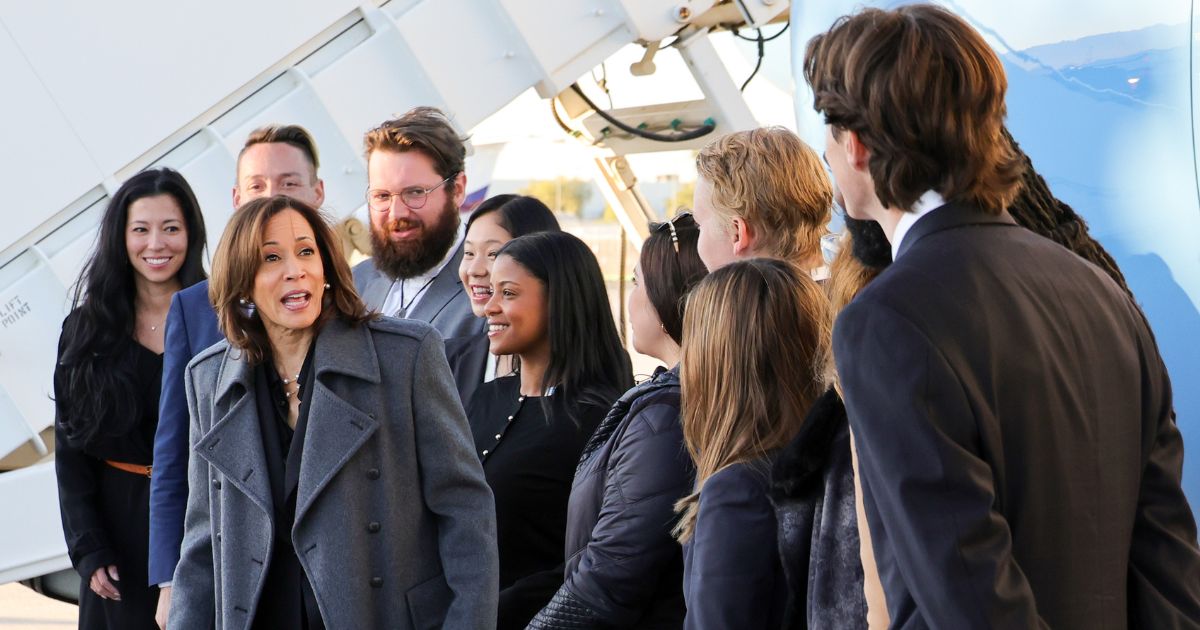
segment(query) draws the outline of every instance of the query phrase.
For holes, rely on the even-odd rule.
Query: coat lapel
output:
[[[365,412],[343,398],[355,383],[337,377],[346,376],[377,385],[381,382],[378,359],[367,323],[353,327],[336,319],[329,322],[318,336],[315,348],[314,367],[316,373],[303,448],[297,492],[294,531],[321,492],[378,428],[379,423],[374,414]]]
[[[463,255],[463,247],[459,246],[455,254],[440,271],[426,293],[407,315],[407,318],[422,321],[428,323],[432,323],[434,319],[450,302],[457,295],[463,291],[458,271]]]
[[[259,424],[253,384],[253,368],[240,358],[234,358],[234,352],[226,350],[214,395],[214,411],[226,410],[194,447],[195,452],[223,474],[227,481],[248,497],[262,510],[267,518],[273,520],[273,502],[270,490],[266,460]]]

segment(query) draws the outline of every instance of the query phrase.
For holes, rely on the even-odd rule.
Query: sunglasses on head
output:
[[[669,229],[674,250],[678,255],[679,251],[679,241],[675,223],[678,220],[684,217],[691,217],[692,211],[684,211],[678,213],[665,222],[654,222],[650,223],[649,228],[652,232],[658,232],[665,228]]]

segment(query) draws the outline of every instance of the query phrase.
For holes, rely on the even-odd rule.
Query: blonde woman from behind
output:
[[[676,504],[680,517],[675,534],[684,546],[684,592],[687,608],[685,628],[781,627],[786,604],[787,586],[776,542],[778,525],[769,496],[770,468],[780,449],[796,436],[808,411],[824,390],[823,369],[829,349],[828,300],[819,286],[794,264],[775,259],[753,259],[731,263],[714,271],[693,290],[685,311],[681,369],[683,434],[687,449],[696,464],[696,490]]]

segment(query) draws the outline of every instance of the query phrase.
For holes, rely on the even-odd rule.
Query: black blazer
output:
[[[461,401],[465,407],[469,404],[476,389],[483,383],[489,352],[489,341],[485,331],[471,336],[450,338],[445,340],[447,360],[450,366]]]
[[[903,240],[896,261],[841,313],[834,330],[834,350],[858,451],[865,507],[891,619],[895,627],[1016,628],[1193,627],[1200,622],[1200,562],[1194,518],[1181,488],[1182,444],[1174,419],[1169,381],[1152,335],[1139,310],[1106,274],[1066,249],[1016,225],[1008,215],[992,216],[972,207],[950,203],[921,218]]]

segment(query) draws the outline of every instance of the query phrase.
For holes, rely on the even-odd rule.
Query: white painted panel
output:
[[[554,75],[567,66],[576,64],[592,45],[609,37],[614,31],[625,28],[625,16],[623,8],[614,0],[558,0],[552,3],[541,0],[499,0],[523,35],[538,62],[548,75]],[[602,62],[606,54],[587,64],[594,65]]]
[[[179,171],[189,183],[199,202],[205,221],[209,260],[215,250],[225,226],[232,213],[232,191],[235,178],[235,158],[211,131],[204,129],[181,147],[165,155],[155,166],[168,166]],[[186,145],[195,144],[195,149]]]
[[[466,129],[472,127],[500,109],[543,77],[520,35],[499,6],[491,2],[475,0],[439,0],[435,2],[425,2],[405,13],[397,20],[398,28],[410,47],[419,52],[422,65],[440,93],[453,108],[457,123]]]
[[[231,0],[125,0],[119,3],[69,0],[57,2],[11,2],[0,5],[0,18],[104,172],[114,172],[274,65],[358,6],[351,0],[280,0],[248,2]]]
[[[0,253],[100,181],[101,174],[6,31],[0,28],[0,85],[3,89],[0,105],[0,188],[4,192],[4,202],[0,209],[4,229],[0,231]]]
[[[417,105],[428,105],[445,108],[445,104],[415,59],[413,51],[409,49],[396,30],[387,28],[375,34],[363,44],[327,66],[311,78],[312,85],[347,142],[356,150],[360,150],[363,134],[395,114],[404,112]]]
[[[48,258],[50,266],[58,281],[68,289],[68,296],[72,293],[84,266],[94,250],[98,233],[99,224],[108,203],[108,198],[102,194],[101,189],[97,189],[86,195],[90,199],[96,199],[91,205],[37,243],[37,248]],[[6,290],[5,282],[0,279],[0,291]],[[18,281],[10,275],[4,273],[0,277]]]
[[[26,422],[23,416],[15,405],[2,386],[0,386],[0,458],[5,457],[14,450],[28,442],[34,434]],[[4,358],[0,356],[0,362]]]
[[[70,567],[61,525],[54,462],[50,461],[0,475],[0,505],[5,506],[5,517],[0,517],[0,567],[0,583],[30,578]]]
[[[53,424],[52,380],[48,377],[53,373],[62,321],[68,311],[66,288],[46,262],[31,249],[7,265],[0,276],[0,365],[0,382],[12,403],[10,409],[15,409],[34,432],[40,431]]]

